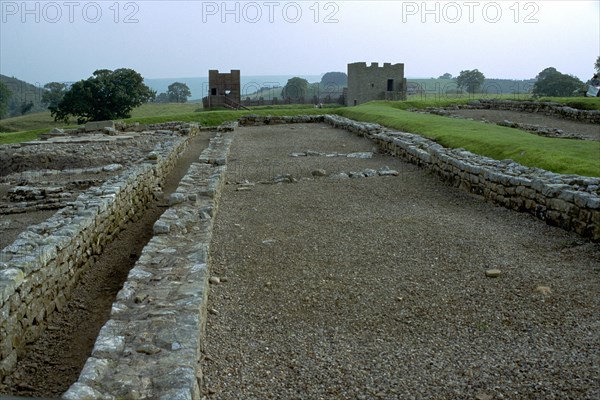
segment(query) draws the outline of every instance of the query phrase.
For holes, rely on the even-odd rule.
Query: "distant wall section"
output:
[[[228,73],[221,73],[217,70],[209,70],[209,92],[207,96],[203,98],[203,105],[205,109],[219,107],[238,108],[241,100],[240,70],[232,70]]]
[[[346,105],[352,106],[375,100],[406,100],[407,84],[404,74],[404,63],[398,63],[397,64],[385,63],[381,68],[378,63],[373,63],[369,66],[364,62],[348,63],[348,88],[346,101]]]

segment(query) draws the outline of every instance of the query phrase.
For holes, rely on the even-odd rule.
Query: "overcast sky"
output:
[[[358,61],[404,63],[406,77],[437,77],[447,72],[456,76],[461,70],[477,68],[489,78],[530,79],[549,65],[586,81],[592,76],[594,63],[600,52],[600,0],[478,1],[276,1],[82,1],[66,0],[29,2],[0,0],[0,73],[42,85],[51,81],[71,82],[88,78],[95,69],[133,68],[147,78],[195,77],[206,76],[209,69],[241,69],[242,75],[316,75],[331,71],[346,71],[347,64]]]

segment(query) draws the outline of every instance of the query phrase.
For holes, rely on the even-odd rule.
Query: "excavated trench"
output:
[[[60,313],[56,312],[48,318],[48,327],[39,339],[26,347],[25,356],[19,360],[16,370],[0,384],[0,393],[14,396],[59,397],[77,380],[81,370],[91,352],[100,329],[109,317],[112,303],[146,244],[152,237],[153,225],[166,209],[164,199],[159,199],[151,202],[141,216],[136,222],[130,222],[105,249],[91,269],[83,275],[69,302]],[[192,162],[196,161],[202,151],[208,144],[211,133],[203,131],[191,139],[189,145],[165,180],[163,187],[164,198],[173,193]]]

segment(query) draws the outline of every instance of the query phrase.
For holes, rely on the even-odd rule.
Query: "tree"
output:
[[[600,56],[598,56],[594,66],[595,70],[597,74],[600,74]]]
[[[439,79],[452,79],[452,74],[448,73],[445,73],[438,78]]]
[[[532,91],[535,96],[544,96],[561,97],[572,96],[578,92],[585,84],[576,77],[561,73],[552,67],[550,67],[545,69],[538,74]]]
[[[536,77],[536,81],[545,80],[550,78],[554,76],[559,73],[554,67],[548,67],[541,71]]]
[[[183,103],[187,102],[187,98],[191,96],[191,92],[187,84],[179,82],[175,82],[168,86],[167,94],[170,102]]]
[[[67,85],[63,83],[55,82],[50,82],[43,86],[45,90],[42,95],[41,102],[49,108],[51,107],[56,108],[62,99],[67,89]]]
[[[7,114],[8,110],[9,98],[11,97],[12,93],[8,87],[1,81],[0,82],[0,118],[2,118]]]
[[[20,114],[23,115],[24,115],[31,110],[34,106],[33,100],[28,102],[23,101],[20,106]]]
[[[347,86],[348,77],[346,73],[342,72],[326,72],[321,79],[321,85],[326,86],[334,85],[341,86]]]
[[[307,93],[309,84],[307,80],[302,78],[294,77],[289,79],[287,83],[284,87],[281,93],[282,98],[288,98],[297,99],[305,97]]]
[[[476,92],[483,84],[485,78],[484,74],[476,69],[472,70],[467,70],[461,71],[457,79],[457,85],[459,89],[466,88],[467,92],[472,94]]]
[[[70,115],[76,116],[81,122],[126,118],[130,117],[130,111],[155,97],[156,93],[144,84],[142,76],[134,70],[124,68],[113,71],[105,69],[101,70],[96,70],[90,78],[76,82],[64,95],[62,99],[56,107],[49,107],[52,115],[56,121],[67,121]]]
[[[167,93],[166,92],[162,92],[155,97],[153,101],[156,103],[168,103],[169,101],[169,97]]]

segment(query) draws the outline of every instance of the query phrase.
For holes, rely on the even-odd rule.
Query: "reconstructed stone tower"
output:
[[[374,100],[406,100],[406,80],[404,77],[404,63],[393,64],[389,63],[384,63],[383,67],[379,67],[378,63],[373,63],[368,67],[365,62],[348,63],[348,87],[346,99],[346,105],[351,106]]]
[[[222,107],[233,108],[240,108],[241,99],[240,70],[231,70],[230,73],[221,73],[217,70],[209,70],[209,92],[207,96],[203,98],[203,104],[204,108]]]

